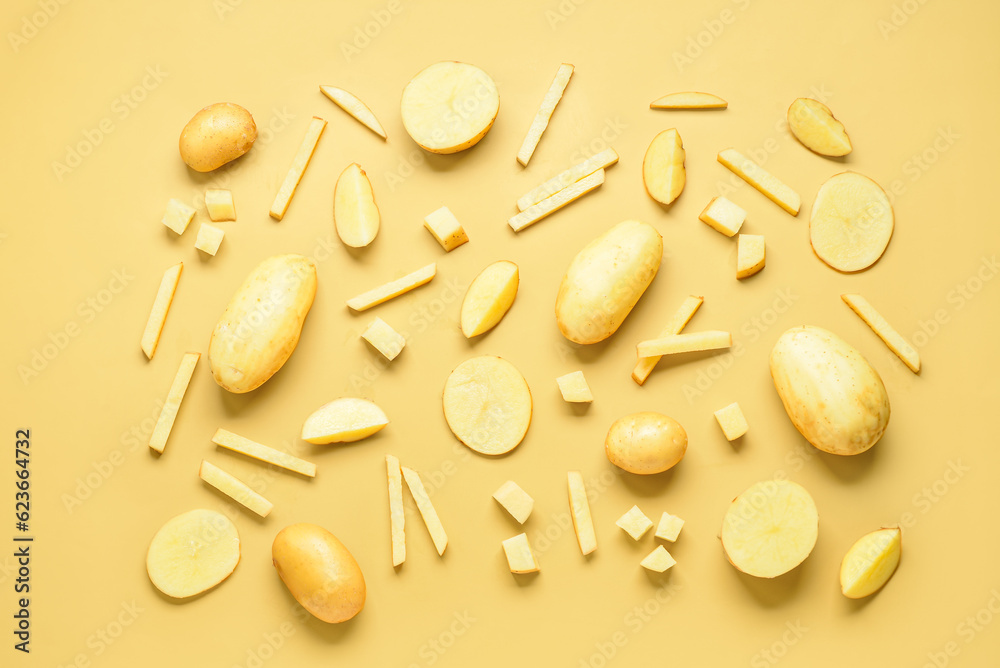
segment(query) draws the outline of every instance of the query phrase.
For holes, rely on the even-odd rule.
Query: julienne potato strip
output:
[[[368,106],[354,95],[347,91],[337,87],[320,85],[320,90],[327,97],[350,115],[384,140],[388,137],[382,126]]]
[[[755,163],[731,147],[720,152],[717,157],[718,161],[793,216],[797,216],[801,205],[801,198],[795,191]]]
[[[602,168],[592,174],[561,190],[510,218],[507,222],[514,231],[518,232],[542,219],[602,185],[606,175]]]
[[[269,214],[280,222],[285,214],[297,187],[309,163],[321,136],[327,124],[325,120],[318,117],[313,117],[305,135],[282,184],[273,202]]]
[[[405,518],[403,502],[402,477],[400,462],[397,457],[387,454],[386,459],[390,514],[390,525],[392,548],[392,557],[393,567],[401,565],[405,560],[406,553],[405,542]]]
[[[690,352],[699,352],[727,348],[732,345],[732,338],[730,332],[711,330],[687,334],[678,334],[641,342],[637,346],[637,352],[640,358]]]
[[[151,449],[159,453],[163,452],[181,403],[185,394],[194,370],[202,354],[196,352],[184,354],[159,415],[148,444]]]
[[[530,126],[527,134],[517,155],[517,161],[523,166],[527,166],[538,143],[549,122],[551,117],[563,94],[574,71],[574,65],[562,63],[559,68],[543,99],[541,104]]]
[[[183,261],[168,268],[164,273],[141,339],[141,348],[146,355],[148,359],[152,359],[155,353],[166,317],[171,305],[183,268]]]
[[[447,546],[448,540],[442,524],[417,472],[406,467],[401,467],[402,474],[406,483],[422,517],[439,555],[443,555]]]
[[[704,301],[703,297],[697,296],[688,296],[660,333],[659,338],[672,336],[680,333]],[[649,357],[640,357],[632,371],[632,379],[638,384],[642,386],[662,356],[651,356]]]
[[[410,291],[431,281],[436,274],[436,263],[431,263],[405,276],[375,288],[346,301],[349,308],[356,311],[363,311]]]
[[[572,519],[579,546],[583,555],[587,555],[596,550],[597,544],[593,521],[582,475],[579,471],[571,471],[567,473],[570,506],[572,513]]]
[[[313,463],[303,460],[284,452],[274,449],[220,428],[213,437],[212,441],[222,447],[270,464],[310,477],[315,477],[317,467]]]
[[[273,504],[236,477],[203,459],[199,472],[199,477],[208,484],[217,489],[261,517],[266,517],[273,508]]]
[[[650,109],[671,109],[684,110],[707,109],[727,109],[728,103],[723,99],[713,94],[701,92],[675,92],[659,98],[650,104]]]
[[[858,294],[842,294],[841,298],[883,341],[891,351],[899,357],[912,372],[919,373],[921,364],[918,351],[895,330],[872,306],[867,299]]]
[[[618,162],[619,156],[611,147],[602,151],[556,175],[517,200],[517,210],[522,211],[599,170],[612,166]]]

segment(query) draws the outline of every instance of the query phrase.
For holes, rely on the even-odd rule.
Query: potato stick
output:
[[[703,302],[703,297],[697,296],[688,296],[660,333],[659,338],[675,335],[681,332]],[[662,356],[651,356],[646,358],[640,357],[637,361],[632,372],[632,379],[642,386]]]
[[[637,347],[638,356],[643,357],[660,356],[688,352],[697,352],[727,348],[732,345],[732,338],[730,332],[709,330],[687,334],[679,334],[641,342]]]
[[[567,475],[568,480],[569,498],[572,514],[573,524],[581,552],[585,555],[592,553],[597,548],[596,536],[583,478],[581,473],[577,471],[570,471]]]
[[[315,477],[316,470],[315,464],[300,459],[292,455],[258,443],[228,431],[220,428],[211,440],[218,445],[225,448],[264,462],[310,477]]]
[[[608,148],[576,164],[545,182],[520,198],[517,202],[518,211],[522,211],[599,170],[609,167],[617,163],[619,156],[612,148]]]
[[[317,117],[313,117],[301,144],[296,154],[283,182],[276,195],[270,210],[270,216],[280,221],[285,214],[297,187],[309,163],[321,136],[327,124],[325,120]]]
[[[682,110],[705,109],[725,109],[729,105],[725,100],[713,94],[700,92],[675,92],[660,98],[649,104],[651,109],[675,109]]]
[[[200,358],[200,353],[186,353],[183,357],[173,380],[165,401],[162,407],[152,434],[148,443],[149,447],[157,452],[162,453],[171,431],[179,409],[194,370]]]
[[[323,94],[354,118],[380,137],[385,140],[387,136],[382,126],[368,106],[354,95],[347,91],[336,87],[320,85],[320,89]]]
[[[530,126],[527,134],[517,155],[517,160],[523,167],[527,165],[539,141],[549,122],[551,117],[565,90],[574,71],[574,65],[564,63],[560,65],[554,78],[550,85]]]
[[[507,222],[516,233],[535,223],[599,187],[604,183],[605,171],[601,169],[569,186],[510,218]]]
[[[400,467],[407,486],[416,504],[433,541],[439,555],[443,555],[448,541],[445,531],[417,472],[406,467]]]
[[[431,263],[403,277],[377,287],[348,300],[347,304],[352,310],[363,311],[410,291],[431,281],[436,273],[436,263]]]
[[[183,261],[168,268],[164,273],[141,339],[141,348],[146,355],[148,359],[152,359],[157,348],[166,317],[172,303],[183,267]]]
[[[405,518],[403,502],[402,479],[401,469],[399,460],[395,456],[386,454],[386,459],[390,514],[390,524],[393,568],[404,562],[406,554],[405,541]]]
[[[918,351],[895,330],[874,308],[865,298],[857,294],[842,294],[842,299],[883,341],[906,365],[913,373],[919,373],[921,365]]]
[[[268,500],[256,492],[243,482],[234,476],[203,459],[199,472],[199,477],[204,481],[255,513],[261,517],[266,517],[273,508],[273,504]]]
[[[725,149],[718,154],[718,161],[793,216],[798,214],[801,203],[800,196],[796,192],[758,165],[733,149]]]

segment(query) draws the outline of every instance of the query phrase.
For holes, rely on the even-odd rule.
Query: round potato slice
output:
[[[532,401],[529,387],[520,372],[509,362],[497,356],[479,356],[467,360],[454,369],[446,382],[443,395],[444,414],[450,428],[457,438],[474,451],[488,455],[501,455],[517,447],[524,437],[530,423],[532,411]]]
[[[777,577],[795,568],[811,553],[818,536],[818,513],[813,499],[802,486],[788,480],[766,480],[753,485],[735,499],[726,514],[721,533],[721,540],[728,559],[740,571],[761,578]]]
[[[430,66],[418,73],[404,88],[401,105],[401,113],[404,127],[413,140],[424,149],[433,153],[446,154],[457,152],[474,146],[491,128],[499,109],[499,94],[493,79],[481,69],[465,63],[445,61]]]
[[[236,526],[224,515],[213,510],[197,509],[179,515],[167,521],[154,536],[148,550],[146,564],[148,574],[154,586],[166,595],[180,599],[191,597],[213,588],[227,578],[235,569],[240,560],[240,539]]]
[[[343,397],[330,402],[319,408],[307,418],[303,426],[301,438],[313,444],[323,444],[359,441],[383,429],[389,421],[383,410],[373,402],[364,399],[349,397]]]
[[[894,226],[894,217],[891,205],[883,189],[874,181],[860,174],[852,172],[843,172],[830,178],[820,187],[812,208],[810,223],[810,242],[816,255],[832,268],[842,272],[858,272],[871,266],[882,256],[891,238]]]

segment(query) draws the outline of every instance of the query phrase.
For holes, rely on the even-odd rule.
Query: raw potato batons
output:
[[[819,327],[801,326],[786,331],[775,344],[770,355],[770,370],[775,387],[792,423],[811,444],[822,451],[839,455],[854,455],[866,451],[880,439],[889,421],[890,406],[885,387],[878,373],[859,352],[835,334]]]
[[[392,561],[394,569],[405,561],[406,554],[405,541],[405,518],[402,487],[403,481],[400,462],[397,457],[387,454],[386,459],[390,515],[390,527],[392,550]]]
[[[223,581],[234,571],[240,560],[240,539],[236,526],[225,515],[211,510],[197,509],[179,515],[166,522],[153,537],[147,553],[146,566],[149,578],[160,591],[173,598],[182,599],[197,595],[214,587]]]
[[[688,296],[679,308],[673,315],[659,335],[660,339],[679,334],[684,328],[704,301],[703,297],[697,296]],[[662,356],[641,357],[640,355],[631,374],[633,381],[642,386]]]
[[[732,337],[730,332],[712,330],[707,331],[670,335],[659,339],[644,341],[637,344],[637,353],[640,358],[659,357],[667,355],[691,352],[699,352],[729,348],[732,344]]]
[[[661,473],[673,467],[684,457],[688,442],[686,431],[678,422],[668,416],[652,412],[640,412],[623,417],[614,422],[606,435],[605,448],[608,460],[617,467],[634,474],[647,475]]]
[[[519,284],[519,274],[517,265],[508,261],[498,261],[487,266],[473,281],[466,292],[462,305],[460,321],[463,334],[469,338],[485,333],[497,325],[511,307],[515,299]]]
[[[809,98],[797,98],[790,106],[787,113],[789,128],[794,136],[803,146],[820,155],[835,157],[847,155],[853,148],[842,123],[835,118],[829,108],[819,101]]]
[[[162,407],[148,444],[151,449],[159,453],[163,451],[195,368],[200,359],[201,353],[185,353],[182,359]]]
[[[375,201],[371,184],[365,171],[356,163],[352,163],[341,174],[336,184],[334,198],[334,216],[337,233],[345,245],[355,248],[365,247],[370,244],[378,234],[380,225],[380,213]]]
[[[878,313],[863,296],[855,294],[841,294],[842,299],[883,341],[907,366],[913,373],[919,373],[921,366],[919,354],[915,348],[907,341]]]
[[[320,89],[323,94],[354,118],[383,139],[388,139],[385,131],[369,107],[358,98],[346,90],[332,86],[325,86],[321,85]]]
[[[567,473],[569,501],[574,528],[581,552],[585,556],[593,552],[597,546],[596,535],[586,490],[582,474],[577,471],[571,471]]]
[[[172,303],[183,267],[183,263],[181,262],[168,268],[164,273],[145,326],[141,341],[141,348],[146,355],[148,359],[152,359],[158,345],[164,323]]]
[[[246,154],[252,147],[257,137],[257,129],[252,116],[244,107],[231,103],[216,103],[202,109],[185,125],[180,136],[179,149],[183,161],[192,169],[199,172],[211,171]]]
[[[360,567],[352,554],[332,533],[317,525],[305,523],[299,523],[287,527],[278,533],[272,544],[272,560],[279,576],[297,602],[317,618],[328,623],[338,623],[351,619],[363,609],[366,598],[366,583]]]
[[[436,274],[436,263],[431,263],[395,280],[377,287],[350,299],[346,302],[348,307],[355,311],[364,311],[430,282]]]
[[[217,489],[261,517],[266,517],[273,508],[273,504],[263,496],[257,493],[248,485],[227,472],[205,460],[202,460],[199,472],[199,477],[208,484]]]
[[[685,164],[685,151],[678,131],[672,128],[659,133],[652,141],[645,154],[643,162],[643,179],[646,190],[650,197],[662,204],[667,205],[673,202],[683,191],[686,179]]]
[[[445,61],[431,65],[416,75],[404,88],[401,104],[402,121],[407,132],[416,143],[429,152],[443,154],[453,153],[469,148],[482,139],[492,126],[499,109],[500,97],[493,79],[481,69],[469,64],[451,61]]]
[[[676,92],[664,96],[649,104],[651,109],[725,109],[728,105],[727,101],[713,94],[701,92]]]
[[[820,187],[812,207],[810,222],[810,242],[815,253],[825,263],[836,270],[847,273],[862,271],[877,262],[886,249],[894,230],[894,214],[887,196],[882,188],[871,179],[855,172],[843,172],[830,178]]]
[[[468,359],[455,368],[447,379],[443,394],[443,409],[448,425],[457,438],[474,451],[487,455],[501,455],[514,449],[523,439],[530,424],[532,412],[532,400],[529,388],[522,375],[510,362],[496,356],[480,356]]]
[[[382,409],[372,402],[364,399],[348,397],[343,397],[327,403],[309,416],[303,425],[301,437],[308,442],[315,444],[324,444],[357,441],[368,437],[384,428],[390,422]]]
[[[316,477],[316,464],[301,459],[283,451],[272,448],[223,429],[219,428],[212,438],[213,443],[227,449],[266,463],[295,472],[308,477]]]
[[[270,209],[269,215],[279,221],[283,219],[293,196],[302,177],[311,160],[313,154],[327,123],[323,118],[313,117],[298,150],[273,202]]]
[[[796,192],[751,160],[734,149],[730,148],[720,152],[717,157],[719,162],[793,216],[797,216],[801,205],[801,198]]]
[[[726,513],[721,534],[722,544],[728,559],[741,572],[760,578],[773,578],[788,572],[800,564],[811,552],[818,537],[818,513],[813,499],[801,485],[787,480],[766,480],[753,485],[735,499]]]
[[[448,539],[442,524],[435,509],[417,472],[402,465],[401,468],[403,478],[417,506],[426,527],[431,537],[439,556],[443,555],[448,543]]]
[[[608,148],[574,165],[553,177],[517,200],[517,211],[523,211],[571,185],[600,170],[605,169],[617,163],[619,156],[612,148]]]
[[[863,536],[852,546],[843,559],[840,572],[840,581],[843,593],[847,598],[857,599],[871,595],[883,587],[893,575],[899,563],[901,554],[901,528],[895,527],[881,529]]]
[[[658,271],[663,253],[662,237],[657,230],[647,223],[630,220],[618,224],[590,243],[575,256],[561,282],[555,304],[556,321],[562,334],[571,341],[581,344],[593,344],[608,338],[617,330],[650,284]]]
[[[523,167],[527,165],[549,121],[565,90],[574,71],[574,65],[563,63],[559,67],[555,76],[546,93],[517,155],[517,160]]]
[[[209,344],[208,356],[214,378],[221,387],[233,393],[246,393],[259,387],[283,366],[297,346],[301,330],[315,297],[317,282],[316,266],[313,260],[300,255],[289,254],[271,257],[263,261],[253,270],[233,297],[214,329]]]
[[[524,210],[508,219],[508,224],[516,233],[530,226],[603,185],[605,178],[605,173],[602,168],[568,186]]]

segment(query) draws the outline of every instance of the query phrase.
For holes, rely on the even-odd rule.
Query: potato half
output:
[[[457,438],[474,451],[488,455],[498,455],[506,453],[518,446],[524,437],[530,423],[532,411],[532,401],[529,388],[521,373],[509,362],[496,356],[478,356],[465,361],[453,370],[446,382],[443,395],[444,414],[450,428]]]
[[[421,71],[404,88],[401,104],[402,121],[407,132],[419,146],[432,153],[449,154],[467,149],[479,142],[491,128],[498,113],[500,98],[495,82],[486,72],[470,64],[451,61],[435,63]]]

